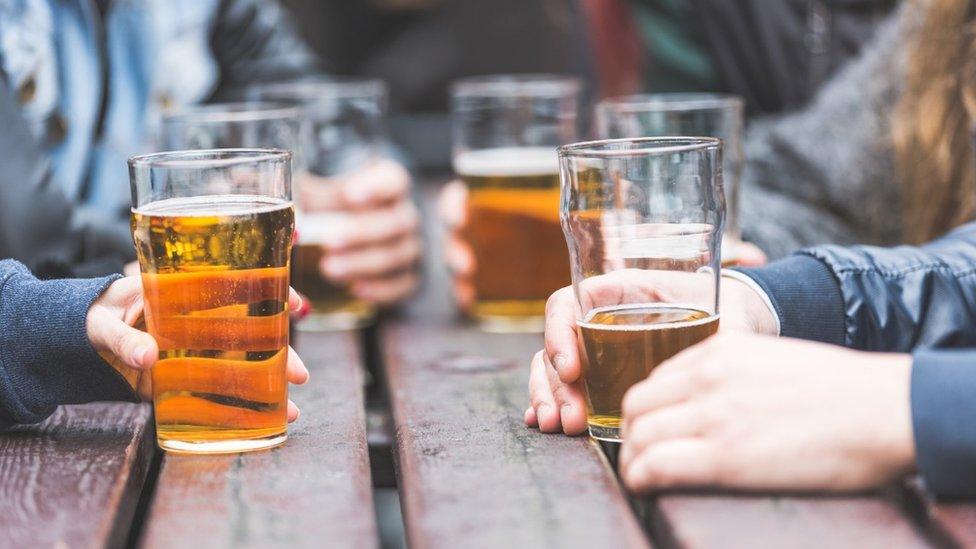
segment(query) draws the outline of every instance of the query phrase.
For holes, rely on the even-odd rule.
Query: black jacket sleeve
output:
[[[917,465],[928,487],[941,496],[976,496],[976,377],[976,223],[971,223],[923,247],[900,247],[885,249],[865,246],[814,248],[759,269],[743,269],[767,294],[781,322],[781,335],[817,340],[866,350],[914,353],[911,383],[911,405]]]

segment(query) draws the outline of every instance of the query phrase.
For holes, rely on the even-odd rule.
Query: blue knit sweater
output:
[[[86,331],[86,315],[91,304],[119,275],[90,279],[40,281],[21,264],[12,260],[0,260],[0,429],[15,424],[36,423],[51,415],[58,405],[111,400],[134,401],[135,395],[121,375],[103,361],[89,343]]]

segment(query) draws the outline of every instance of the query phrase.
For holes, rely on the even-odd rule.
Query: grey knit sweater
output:
[[[87,312],[91,304],[117,276],[91,279],[39,281],[23,265],[12,260],[0,260],[0,429],[16,424],[38,422],[49,416],[58,405],[107,400],[134,400],[134,394],[120,374],[103,361],[88,341],[86,327]]]
[[[806,109],[784,116],[755,121],[746,133],[745,144],[746,165],[740,201],[740,217],[744,238],[757,244],[774,260],[798,248],[825,243],[896,244],[901,235],[900,190],[895,177],[890,133],[892,112],[903,84],[905,72],[904,39],[919,19],[918,9],[905,5],[882,26],[858,58],[836,74],[820,91]]]

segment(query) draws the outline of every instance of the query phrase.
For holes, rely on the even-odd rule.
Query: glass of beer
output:
[[[128,161],[133,202],[131,227],[140,265],[144,295],[146,328],[159,344],[159,360],[151,371],[157,441],[164,450],[193,453],[217,453],[255,450],[280,445],[286,440],[287,394],[289,259],[294,223],[290,183],[291,152],[267,149],[227,149],[167,152],[134,157]]]
[[[308,126],[303,143],[307,171],[296,175],[294,183],[298,240],[293,253],[292,278],[294,287],[311,301],[312,313],[297,326],[302,330],[329,330],[361,327],[374,322],[376,311],[372,305],[354,297],[347,287],[330,282],[322,275],[319,267],[324,257],[321,239],[338,223],[342,223],[343,214],[335,210],[333,195],[337,179],[350,172],[359,170],[382,155],[386,136],[387,88],[380,80],[357,79],[313,79],[257,85],[248,92],[252,99],[289,104],[301,109],[303,119]]]
[[[595,439],[620,441],[621,405],[626,390],[646,377],[663,361],[715,333],[718,327],[720,249],[725,218],[725,198],[722,183],[722,144],[716,138],[642,138],[598,141],[568,145],[559,149],[562,184],[561,219],[569,249],[574,291],[579,304],[578,321],[589,432]]]
[[[549,294],[569,283],[568,256],[559,225],[559,186],[557,145],[575,141],[577,133],[577,111],[580,83],[573,78],[542,75],[492,76],[460,80],[452,86],[452,118],[454,134],[454,169],[468,189],[467,220],[464,236],[471,246],[476,264],[473,282],[476,297],[470,313],[484,330],[497,332],[541,331],[544,327],[545,304]]]
[[[705,93],[666,93],[625,96],[605,99],[599,102],[596,108],[596,127],[599,138],[624,138],[678,136],[703,136],[719,138],[723,141],[723,170],[727,209],[726,235],[731,237],[726,244],[732,244],[740,239],[741,235],[738,217],[738,199],[743,166],[742,135],[744,124],[744,100],[736,95]],[[724,267],[734,265],[738,262],[737,251],[734,246],[727,245],[722,251]]]

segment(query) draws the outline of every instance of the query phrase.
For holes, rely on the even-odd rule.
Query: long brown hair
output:
[[[908,60],[905,89],[896,108],[892,129],[896,164],[902,189],[903,240],[912,243],[925,242],[973,218],[976,211],[976,168],[973,150],[973,129],[976,118],[976,4],[973,0],[914,0],[921,4],[924,19],[905,44]]]

